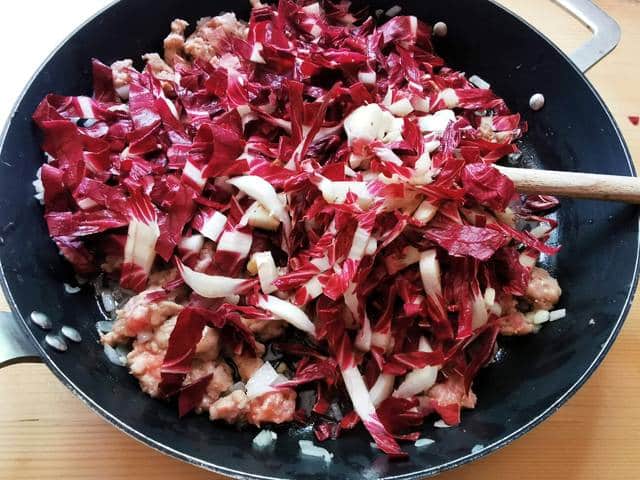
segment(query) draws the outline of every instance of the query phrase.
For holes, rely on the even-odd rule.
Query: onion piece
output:
[[[377,414],[363,379],[356,365],[352,365],[346,368],[341,367],[341,371],[344,383],[354,409],[373,438],[380,449],[390,455],[400,456],[404,454],[395,440],[387,431],[381,422]]]
[[[265,362],[258,370],[256,370],[246,383],[246,393],[249,400],[253,399],[275,390],[275,388],[278,384],[286,382],[287,378],[277,372],[269,362]]]
[[[299,440],[299,444],[300,450],[303,455],[314,457],[321,458],[327,463],[331,462],[334,455],[324,448],[316,446],[312,441],[308,440]]]
[[[275,317],[283,320],[297,328],[315,337],[315,326],[303,310],[289,302],[270,295],[265,296],[267,297],[261,297],[258,302],[259,307],[272,313]]]
[[[272,185],[262,178],[258,176],[246,175],[227,180],[227,182],[257,201],[274,217],[281,221],[285,226],[290,224],[290,218],[285,208]]]
[[[427,294],[430,295],[442,295],[441,276],[439,263],[436,257],[437,253],[435,249],[431,249],[426,251],[422,252],[419,263],[419,267],[423,285]]]
[[[180,274],[187,285],[195,292],[199,295],[206,298],[222,298],[229,297],[236,294],[247,281],[246,279],[237,279],[228,277],[209,275],[195,271],[183,264],[180,260],[176,259],[176,264]]]
[[[241,225],[247,224],[252,227],[270,231],[277,231],[280,225],[280,221],[271,215],[269,213],[259,202],[255,202],[248,208],[240,222]]]
[[[456,118],[455,113],[451,110],[446,109],[435,112],[433,115],[427,115],[418,119],[419,126],[422,132],[433,132],[438,134],[442,134],[450,122],[455,122]]]
[[[252,260],[255,264],[261,287],[264,294],[269,294],[277,290],[277,289],[272,282],[278,278],[278,271],[274,260],[270,251],[266,251],[264,252],[257,252],[252,255]]]
[[[369,395],[374,406],[377,407],[386,399],[392,395],[395,379],[394,375],[382,373],[378,378],[374,384],[369,391]]]
[[[373,197],[369,191],[365,182],[347,181],[332,181],[323,177],[319,183],[318,187],[322,194],[325,201],[331,204],[344,204],[348,194],[350,192],[356,195],[358,204],[361,208],[366,208],[370,206],[373,201]]]
[[[408,398],[416,395],[429,389],[436,383],[439,367],[435,366],[426,366],[426,367],[414,370],[408,373],[403,381],[394,393],[394,397]],[[426,338],[422,336],[419,341],[419,345],[418,350],[422,352],[433,352]]]

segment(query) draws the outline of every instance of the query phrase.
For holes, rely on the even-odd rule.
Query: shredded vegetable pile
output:
[[[452,427],[461,421],[461,408],[474,408],[473,378],[494,356],[498,334],[529,334],[562,314],[550,312],[561,294],[556,280],[536,264],[540,254],[555,254],[558,248],[545,243],[557,223],[541,215],[558,206],[553,197],[516,195],[512,182],[491,165],[518,150],[514,142],[526,132],[526,125],[489,89],[476,88],[461,72],[451,70],[433,50],[431,27],[410,15],[381,20],[349,10],[349,3],[280,1],[277,6],[254,5],[248,24],[229,13],[201,20],[189,36],[186,21],[174,20],[163,55],[145,54],[146,67],[139,72],[128,59],[109,66],[93,60],[94,96],[46,96],[34,114],[48,158],[36,181],[50,235],[77,273],[87,277],[101,274],[134,295],[117,311],[111,331],[101,337],[107,347],[127,345],[126,364],[145,392],[159,398],[177,398],[181,417],[194,410],[231,423],[263,424],[293,422],[312,424],[318,441],[336,437],[362,422],[381,450],[396,458],[405,455],[398,441],[417,440],[427,417]]]

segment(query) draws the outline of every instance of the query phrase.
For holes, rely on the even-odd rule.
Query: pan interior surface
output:
[[[558,257],[544,260],[561,282],[563,293],[560,307],[567,309],[567,318],[544,327],[539,334],[520,338],[502,338],[500,360],[483,369],[475,384],[479,407],[465,413],[460,427],[441,430],[426,424],[423,435],[437,442],[426,449],[408,445],[409,460],[393,463],[370,446],[370,440],[363,428],[322,445],[335,455],[331,463],[299,455],[298,439],[312,439],[312,432],[284,426],[273,450],[261,452],[250,447],[257,430],[239,430],[211,423],[205,416],[191,416],[179,421],[175,406],[147,398],[127,371],[106,361],[93,324],[102,317],[90,288],[75,295],[66,294],[62,284],[73,275],[48,237],[40,206],[34,198],[31,183],[43,158],[31,116],[39,101],[49,92],[70,95],[90,93],[92,56],[106,63],[123,58],[139,58],[142,53],[160,50],[171,20],[180,16],[193,24],[200,17],[234,10],[240,18],[248,18],[249,5],[235,2],[122,0],[88,23],[52,56],[27,89],[6,131],[0,162],[0,256],[8,297],[52,370],[85,401],[118,427],[155,448],[208,469],[243,478],[345,479],[350,478],[420,478],[455,466],[501,446],[520,435],[556,409],[586,379],[607,351],[625,316],[635,284],[638,249],[638,214],[635,207],[612,203],[564,200],[558,214],[560,225],[556,241],[564,246]],[[529,122],[530,130],[522,142],[522,164],[552,169],[630,175],[634,174],[629,155],[610,115],[587,81],[554,46],[521,21],[491,2],[477,0],[435,1],[371,1],[371,9],[401,6],[403,14],[413,14],[430,23],[445,21],[450,34],[436,41],[437,51],[455,68],[483,77],[511,108]],[[32,310],[46,312],[58,327],[65,323],[78,329],[85,340],[61,354],[43,346],[45,333],[27,321]],[[547,101],[543,111],[535,113],[528,109],[529,97],[542,91]]]

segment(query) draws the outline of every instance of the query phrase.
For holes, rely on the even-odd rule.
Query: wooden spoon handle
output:
[[[640,204],[640,178],[633,177],[541,170],[496,166],[501,172],[513,181],[518,192],[532,194],[543,194],[577,198],[609,200]]]

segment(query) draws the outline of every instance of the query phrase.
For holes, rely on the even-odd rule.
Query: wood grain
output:
[[[565,197],[619,201],[636,204],[640,203],[640,178],[626,176],[604,175],[589,173],[581,173],[496,166],[499,171],[511,179],[515,185],[517,192],[528,194],[541,194]]]
[[[568,480],[637,479],[640,475],[640,455],[636,452],[640,442],[640,310],[636,301],[620,336],[608,357],[589,382],[554,416],[520,440],[487,458],[438,477],[444,480],[487,480],[497,478],[527,480]],[[104,422],[73,396],[41,365],[19,365],[0,371],[0,480],[47,479],[98,479],[123,480],[133,478],[140,480],[176,479],[191,480],[222,478],[166,457],[134,441]],[[600,0],[600,4],[621,23],[624,34],[622,44],[611,56],[592,70],[589,76],[604,98],[622,129],[634,156],[640,159],[640,128],[631,125],[626,116],[640,113],[640,90],[637,85],[640,69],[636,47],[640,44],[640,3],[636,0]],[[544,0],[502,0],[506,5],[534,24],[566,50],[575,49],[587,36],[587,32],[561,10]],[[23,0],[22,4],[36,5],[43,2]],[[3,2],[0,13],[4,13],[5,5],[17,2]],[[68,15],[70,10],[65,8],[61,15]],[[22,24],[30,19],[25,13]],[[10,63],[6,51],[3,58]]]

